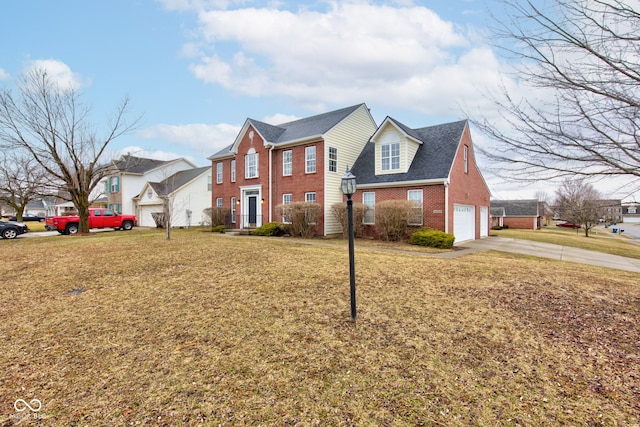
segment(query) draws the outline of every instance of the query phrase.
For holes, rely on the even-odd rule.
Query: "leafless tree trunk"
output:
[[[12,150],[8,150],[0,155],[0,202],[3,202],[15,210],[18,221],[21,221],[26,205],[38,197],[47,195],[48,179],[42,167],[27,153]]]
[[[129,101],[126,97],[118,107],[107,126],[106,136],[101,138],[97,136],[94,123],[90,122],[90,108],[81,103],[78,88],[62,88],[57,86],[45,70],[39,69],[24,75],[16,98],[9,90],[1,90],[0,95],[0,143],[5,147],[26,150],[58,185],[58,189],[68,196],[78,211],[80,217],[79,232],[84,233],[88,232],[88,211],[91,193],[104,177],[106,173],[106,162],[101,163],[107,147],[110,142],[135,128],[139,119],[129,123],[125,120],[129,109]]]
[[[601,207],[599,201],[600,195],[591,184],[585,183],[583,179],[566,179],[556,192],[555,206],[556,210],[564,220],[574,224],[579,224],[583,227],[586,237],[589,237],[589,232],[597,223],[601,215]]]
[[[529,93],[522,99],[515,97],[505,86],[502,93],[488,95],[500,111],[500,119],[489,119],[483,114],[471,121],[494,141],[496,145],[480,149],[500,170],[502,176],[524,181],[575,176],[592,177],[640,177],[640,11],[629,2],[618,0],[558,0],[549,8],[537,2],[524,0],[503,1],[507,15],[497,22],[496,40],[507,61],[515,65],[514,76]]]

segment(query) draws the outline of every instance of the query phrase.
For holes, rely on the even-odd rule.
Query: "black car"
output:
[[[28,228],[25,224],[17,222],[12,222],[0,221],[0,236],[4,239],[14,239],[19,235],[24,234],[28,232]]]
[[[44,222],[46,218],[41,216],[30,214],[24,214],[22,218],[22,222],[31,221],[33,221]],[[9,221],[16,221],[18,220],[16,216],[11,216],[10,218],[9,216]]]

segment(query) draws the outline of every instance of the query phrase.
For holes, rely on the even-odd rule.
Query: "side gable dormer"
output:
[[[379,127],[372,137],[370,142],[375,144],[375,175],[395,174],[408,172],[422,141],[411,134],[411,130],[405,126],[391,118],[387,117]]]

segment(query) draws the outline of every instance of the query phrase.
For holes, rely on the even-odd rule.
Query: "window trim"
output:
[[[252,147],[245,156],[245,179],[252,179],[259,178],[259,155]],[[250,167],[250,159],[254,159],[253,162],[253,167]],[[253,169],[255,169],[255,175],[251,175],[250,172]]]
[[[236,216],[237,212],[236,203],[236,197],[234,196],[235,197],[231,197],[230,201],[231,207],[231,223],[235,224],[236,222]]]
[[[363,224],[370,225],[374,225],[375,223],[375,197],[376,193],[374,192],[363,192],[362,195],[362,199],[363,205],[367,205],[370,209],[363,216]],[[373,204],[371,205],[367,204],[365,201],[365,195],[372,195],[373,197]],[[367,222],[367,217],[369,214],[369,212],[371,212],[371,216],[370,214],[371,219]]]
[[[230,170],[231,178],[231,182],[236,182],[236,160],[234,159],[232,160],[231,161],[231,172]]]
[[[331,172],[337,172],[338,168],[338,148],[329,146],[328,149],[328,171]],[[332,153],[333,151],[333,155],[332,157]]]
[[[223,199],[222,197],[218,197],[217,199],[216,197],[216,207],[223,207]]]
[[[222,162],[218,162],[216,165],[216,183],[218,184],[222,184],[223,182],[223,164]]]
[[[469,147],[468,145],[464,145],[463,152],[463,157],[464,173],[467,174],[469,173]]]
[[[315,145],[305,147],[305,173],[307,174],[316,173],[317,169],[317,151]],[[313,158],[309,158],[311,153],[313,154]]]
[[[407,200],[411,201],[420,202],[419,208],[420,212],[420,217],[419,215],[420,221],[418,222],[411,222],[411,216],[408,220],[408,225],[415,226],[422,226],[424,223],[424,191],[421,189],[414,189],[410,190],[407,190]],[[420,200],[411,199],[410,196],[413,193],[418,193],[419,191],[420,196]],[[418,209],[418,207],[414,207],[416,208],[411,209]]]
[[[293,203],[293,197],[292,193],[286,193],[282,194],[282,205],[285,206],[289,204]],[[286,216],[285,209],[283,209],[282,216],[282,222],[286,224],[290,224],[291,222],[291,218]],[[290,199],[287,202],[286,198]]]
[[[305,202],[308,203],[317,203],[316,193],[315,191],[313,192],[305,192]],[[312,195],[313,195],[313,201],[309,201],[309,196]]]
[[[381,170],[385,172],[390,171],[400,170],[400,153],[401,151],[400,142],[390,142],[381,144],[380,150],[381,166],[380,164]],[[394,155],[394,146],[397,146],[397,155]],[[394,167],[394,159],[398,160],[397,161],[397,167]],[[385,169],[385,159],[389,163]],[[388,151],[386,156],[384,152],[386,147]]]
[[[287,150],[283,151],[283,167],[282,171],[283,176],[291,176],[292,174],[293,164],[293,151],[291,150]],[[288,173],[287,171],[288,168]]]

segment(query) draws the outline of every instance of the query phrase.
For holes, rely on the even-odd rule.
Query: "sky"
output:
[[[22,73],[34,67],[44,68],[61,82],[72,82],[80,88],[83,102],[91,105],[94,120],[104,122],[126,96],[130,99],[133,117],[143,117],[137,129],[109,144],[114,156],[126,153],[162,159],[185,157],[200,167],[211,164],[206,158],[233,142],[246,118],[277,124],[365,102],[378,125],[389,115],[410,127],[418,128],[466,118],[466,111],[482,111],[491,119],[495,108],[483,93],[497,89],[502,82],[518,93],[519,85],[502,74],[505,65],[490,44],[488,28],[493,15],[501,16],[498,0],[355,0],[351,1],[171,0],[11,0],[2,2],[0,34],[0,87],[12,87]],[[556,188],[546,183],[514,185],[494,176],[490,163],[479,157],[479,165],[494,198],[511,199],[533,198],[540,190],[552,196]],[[628,198],[621,185],[600,183],[594,186],[608,197]],[[490,148],[491,141],[471,127],[473,143]]]

